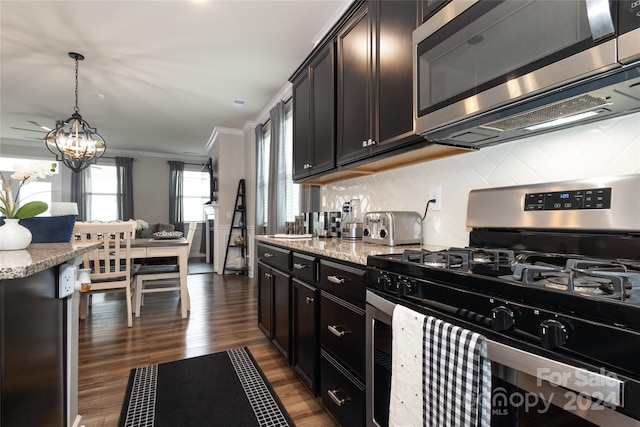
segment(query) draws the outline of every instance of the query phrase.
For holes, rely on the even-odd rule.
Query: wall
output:
[[[504,144],[444,159],[322,186],[322,211],[340,211],[343,203],[353,197],[361,198],[363,212],[381,210],[416,211],[423,215],[428,198],[427,193],[430,186],[442,186],[442,211],[429,211],[423,225],[423,244],[445,246],[467,246],[469,229],[465,226],[468,192],[473,189],[586,178],[601,176],[640,173],[640,113],[607,120]]]
[[[214,158],[218,158],[218,174],[219,196],[214,228],[214,271],[222,273],[227,242],[234,210],[239,180],[245,177],[245,157],[244,136],[242,132],[235,129],[221,129],[217,128],[211,138],[209,153]],[[233,255],[240,252],[235,249]]]

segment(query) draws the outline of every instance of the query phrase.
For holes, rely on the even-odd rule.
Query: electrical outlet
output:
[[[442,201],[441,186],[435,186],[429,188],[429,195],[428,200],[436,199],[435,200],[435,202],[433,202],[429,205],[429,209],[435,211],[441,211]]]
[[[58,298],[65,298],[70,295],[74,293],[75,289],[76,267],[71,264],[65,264],[60,266],[59,272],[58,293]]]

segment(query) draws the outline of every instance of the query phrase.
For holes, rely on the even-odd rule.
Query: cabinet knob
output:
[[[350,400],[346,395],[339,390],[335,389],[336,390],[327,390],[328,395],[329,395],[332,400],[337,406],[341,406]]]
[[[266,278],[268,279],[272,277],[273,276],[269,273],[265,273],[265,278]]]
[[[314,298],[310,297],[306,297],[306,303],[309,304],[313,303],[314,302]]]
[[[370,139],[369,141],[369,145],[375,145],[377,144],[375,140]]]
[[[266,252],[263,256],[266,258],[268,258],[276,256],[275,254]]]
[[[365,148],[369,145],[368,144],[367,140],[363,140],[362,143],[362,147]]]

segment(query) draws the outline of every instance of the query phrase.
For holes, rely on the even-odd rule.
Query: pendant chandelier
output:
[[[73,115],[68,119],[64,121],[56,121],[56,128],[47,133],[44,139],[47,148],[56,156],[56,160],[61,161],[69,168],[77,173],[86,168],[91,164],[95,164],[98,158],[102,156],[106,149],[106,144],[103,138],[98,134],[96,129],[90,126],[82,117],[79,113],[78,102],[78,61],[84,60],[84,56],[78,53],[73,52],[69,52],[69,56],[75,60],[75,106]]]

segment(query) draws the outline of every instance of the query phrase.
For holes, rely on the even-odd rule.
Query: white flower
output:
[[[13,179],[24,182],[25,185],[38,179],[42,179],[51,175],[55,169],[55,163],[44,161],[33,161],[28,164],[14,164],[13,167],[15,172],[10,176]]]

